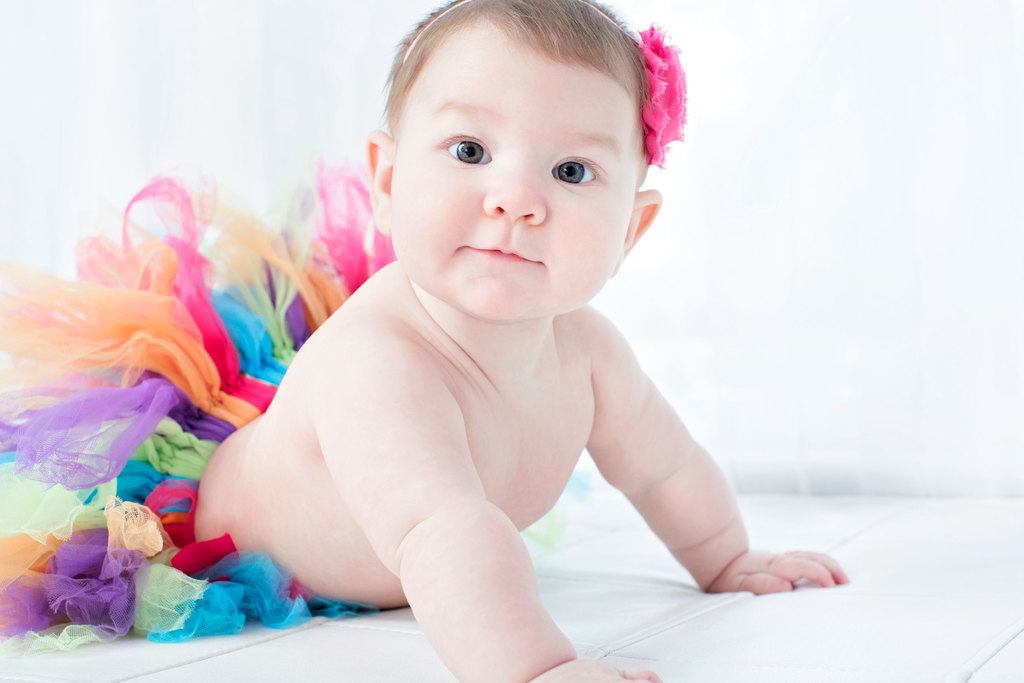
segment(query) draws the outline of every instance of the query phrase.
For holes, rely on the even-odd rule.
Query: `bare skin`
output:
[[[426,343],[438,365],[445,368],[451,390],[460,400],[475,466],[487,495],[521,531],[544,515],[559,497],[586,444],[594,414],[585,344],[574,334],[572,314],[556,318],[554,340],[543,367],[534,378],[524,378],[515,395],[499,394],[467,357],[443,342],[443,335],[423,309],[396,261],[372,276],[310,339],[293,361],[269,410],[231,435],[216,451],[202,477],[196,524],[197,541],[229,533],[239,548],[266,551],[293,570],[301,583],[317,593],[369,602],[383,608],[408,606],[399,579],[380,562],[341,499],[329,473],[302,395],[310,373],[331,373],[330,383],[346,383],[351,365],[336,357],[337,338],[355,336],[373,337],[397,326],[413,339]]]
[[[314,592],[391,607],[408,606],[444,663],[460,680],[559,682],[659,679],[652,671],[620,671],[604,662],[577,659],[574,647],[543,608],[525,544],[517,533],[544,515],[556,502],[585,447],[605,479],[623,493],[704,591],[788,591],[802,577],[830,587],[847,580],[835,560],[819,553],[752,553],[729,482],[640,367],[625,338],[588,303],[614,274],[657,215],[662,198],[657,190],[640,190],[641,137],[636,100],[616,79],[585,67],[558,63],[523,48],[485,23],[456,32],[432,54],[412,88],[394,136],[376,130],[368,138],[367,155],[375,226],[392,237],[397,259],[366,282],[298,351],[267,413],[234,434],[215,453],[202,480],[195,531],[200,541],[229,531],[239,548],[268,551]]]

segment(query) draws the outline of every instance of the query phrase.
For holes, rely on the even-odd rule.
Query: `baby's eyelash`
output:
[[[599,165],[592,161],[581,157],[573,157],[559,162],[559,164],[573,162],[582,164],[590,168],[594,177],[594,181],[602,179],[604,175],[604,171]],[[455,135],[446,139],[440,144],[440,149],[447,150],[451,145],[461,141],[469,141],[486,148],[486,145],[472,135]]]
[[[582,164],[590,168],[594,176],[594,181],[603,178],[603,170],[595,162],[582,158],[569,158],[559,163],[567,163],[574,162]]]
[[[472,136],[468,135],[456,135],[446,139],[440,146],[441,149],[447,149],[453,144],[460,141],[470,141],[483,146],[483,143]]]

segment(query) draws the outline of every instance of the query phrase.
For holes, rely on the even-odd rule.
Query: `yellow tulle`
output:
[[[124,548],[138,550],[146,557],[152,557],[173,544],[160,519],[150,508],[128,501],[124,501],[116,496],[110,496],[104,509],[108,532],[108,548]]]
[[[87,643],[104,641],[99,628],[87,625],[73,624],[62,624],[37,632],[28,632],[20,636],[9,638],[0,642],[0,656],[27,655],[32,655],[73,650]],[[5,626],[0,622],[0,629]]]
[[[161,564],[150,564],[144,582],[145,587],[140,596],[132,628],[135,633],[144,634],[153,631],[173,631],[182,627],[202,595],[209,582],[201,579],[194,579],[171,567]]]
[[[13,462],[0,465],[0,489],[3,493],[3,499],[0,505],[0,538],[16,537],[25,534],[41,544],[48,543],[47,537],[51,534],[63,540],[68,540],[76,529],[103,527],[106,525],[103,509],[105,501],[116,492],[116,479],[109,480],[91,489],[70,490],[59,484],[47,484],[15,474]]]

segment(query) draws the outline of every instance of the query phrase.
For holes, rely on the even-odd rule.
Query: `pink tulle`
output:
[[[193,512],[198,494],[198,480],[169,477],[156,486],[144,501],[144,505],[157,514],[162,516],[171,512],[179,511],[189,513]]]
[[[392,241],[390,237],[375,229],[373,235],[373,253],[370,258],[369,269],[369,275],[371,276],[380,269],[396,259]]]
[[[326,247],[334,267],[349,292],[353,292],[378,270],[395,259],[391,239],[374,228],[372,256],[367,255],[363,245],[367,228],[373,221],[368,182],[365,171],[349,167],[328,167],[321,163],[317,169],[317,190],[323,209],[323,214],[319,220],[317,237]]]
[[[124,211],[123,238],[126,244],[128,239],[127,226],[132,206],[148,199],[162,222],[167,233],[164,240],[178,256],[177,270],[173,285],[173,293],[186,307],[200,331],[204,347],[214,362],[221,380],[223,390],[256,406],[261,412],[267,409],[276,391],[274,386],[240,374],[240,364],[237,352],[219,316],[212,305],[209,284],[212,279],[211,264],[199,251],[199,245],[215,204],[214,185],[207,183],[199,190],[190,193],[178,180],[167,177],[156,177],[130,200]]]
[[[665,42],[665,35],[660,27],[653,25],[640,33],[640,47],[645,60],[648,88],[648,99],[641,112],[645,130],[645,146],[649,163],[664,168],[665,148],[670,142],[683,139],[683,129],[686,117],[686,78],[678,57],[679,49]]]

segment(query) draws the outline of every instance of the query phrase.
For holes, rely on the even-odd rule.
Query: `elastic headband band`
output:
[[[425,33],[434,23],[446,14],[457,7],[465,5],[473,0],[461,0],[450,5],[433,19],[417,33],[413,40],[408,47],[403,57],[403,65],[407,60],[409,55],[418,41],[419,37]],[[598,13],[619,30],[624,30],[621,26],[596,6],[592,5],[584,0],[578,0],[579,2],[591,8]],[[630,36],[636,43],[636,39]]]

